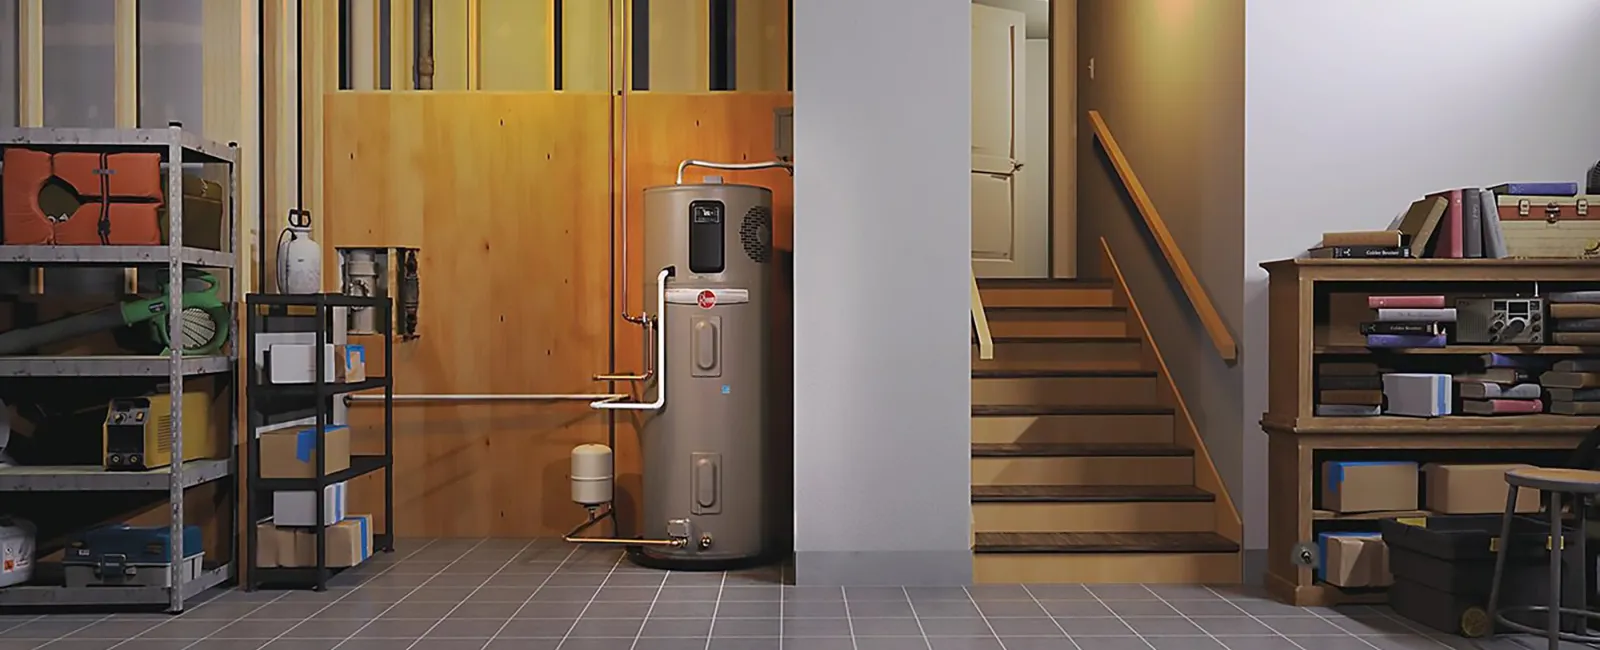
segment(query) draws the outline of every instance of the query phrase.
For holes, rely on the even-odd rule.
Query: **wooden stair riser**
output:
[[[981,584],[1023,583],[1028,584],[1117,584],[1138,583],[1161,584],[1237,584],[1241,576],[1241,554],[1234,553],[1106,553],[974,554],[974,582]]]
[[[1054,340],[1046,342],[997,342],[994,346],[994,359],[980,360],[975,345],[971,354],[972,368],[978,370],[1020,370],[1043,369],[1078,370],[1137,370],[1145,367],[1140,343],[1136,340],[1114,341],[1087,340],[1078,342]]]
[[[1011,378],[973,379],[971,387],[971,400],[974,405],[1034,405],[1038,406],[1069,405],[1159,405],[1162,398],[1156,377],[1052,377],[1048,378]]]
[[[1193,458],[1186,456],[1157,457],[1145,456],[1116,457],[1100,456],[1079,457],[973,457],[971,465],[971,481],[973,485],[1122,485],[1133,483],[1156,485],[1191,485],[1193,481]]]
[[[1113,290],[1108,287],[1038,287],[1036,288],[988,288],[980,289],[980,295],[985,308],[996,307],[1024,307],[1037,308],[1060,307],[1102,307],[1113,306]]]
[[[1031,417],[972,417],[971,429],[972,443],[1170,443],[1174,441],[1172,415],[1059,415]]]
[[[1001,503],[983,502],[973,504],[974,527],[976,532],[1064,532],[1105,533],[1160,532],[1210,532],[1214,526],[1213,502],[1114,502],[1092,503]]]
[[[1038,311],[1013,312],[1002,310],[996,310],[987,314],[991,332],[995,337],[1088,337],[1127,336],[1126,314],[1118,310],[1064,310],[1044,312]]]

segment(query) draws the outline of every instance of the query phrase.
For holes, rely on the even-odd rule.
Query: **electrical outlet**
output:
[[[1089,78],[1091,81],[1095,79],[1095,58],[1090,56],[1088,63],[1088,68]]]

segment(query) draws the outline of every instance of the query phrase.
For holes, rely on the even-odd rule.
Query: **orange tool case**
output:
[[[78,152],[50,153],[19,147],[5,147],[3,157],[3,173],[0,177],[0,213],[3,218],[0,240],[9,245],[159,245],[161,241],[158,212],[162,205],[161,158],[158,153],[100,153]],[[54,198],[47,208],[40,198],[49,192]]]

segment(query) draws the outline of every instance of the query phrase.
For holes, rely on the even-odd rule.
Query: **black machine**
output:
[[[1532,345],[1543,344],[1546,339],[1544,320],[1545,305],[1543,298],[1503,297],[1461,298],[1456,301],[1457,320],[1456,341],[1463,344],[1521,345]]]

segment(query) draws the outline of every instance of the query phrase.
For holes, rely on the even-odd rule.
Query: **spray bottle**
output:
[[[280,293],[299,294],[317,293],[321,291],[321,254],[319,245],[311,238],[311,212],[301,209],[290,209],[288,213],[288,225],[280,234],[277,250],[277,282]]]

